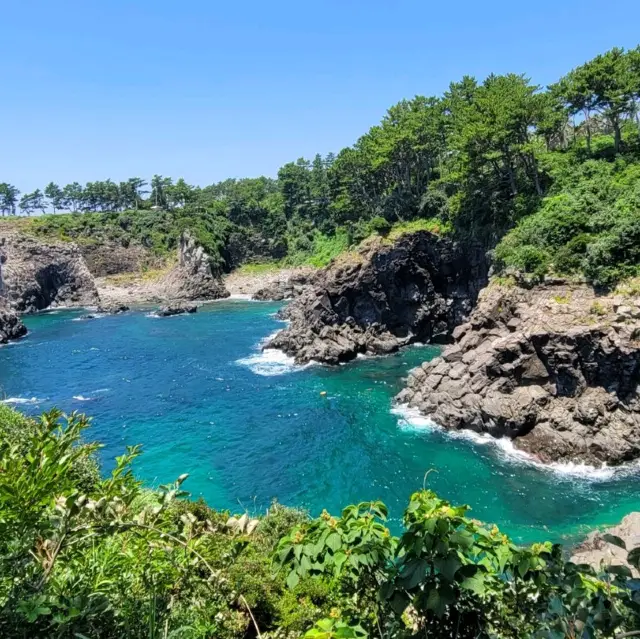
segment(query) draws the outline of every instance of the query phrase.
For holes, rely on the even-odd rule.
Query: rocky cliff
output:
[[[409,404],[446,429],[467,429],[513,439],[515,446],[534,455],[544,462],[568,460],[597,464],[604,462],[617,464],[640,457],[640,401],[638,395],[640,380],[640,299],[618,297],[598,297],[591,288],[558,283],[527,290],[518,287],[490,286],[484,291],[468,323],[459,326],[453,331],[454,343],[445,349],[441,356],[413,371],[408,380],[408,386],[398,397],[398,402]]]
[[[16,313],[9,309],[0,299],[0,344],[5,344],[11,340],[15,340],[20,338],[27,334],[27,330]]]
[[[81,253],[76,245],[72,243],[48,241],[41,241],[31,236],[18,233],[7,233],[1,250],[5,257],[3,272],[7,303],[18,312],[31,312],[57,306],[85,306],[96,305],[99,301],[97,289]]]
[[[334,364],[354,358],[358,354],[386,354],[412,342],[446,340],[452,329],[464,319],[473,307],[479,291],[486,283],[487,266],[484,253],[479,246],[465,247],[423,231],[403,237],[394,244],[388,244],[380,239],[368,243],[357,252],[346,256],[314,276],[313,285],[304,290],[284,311],[291,324],[267,344],[266,348],[277,348],[294,357],[297,362],[317,361]]]
[[[205,251],[195,240],[187,230],[181,235],[178,251],[178,263],[166,276],[161,284],[164,299],[173,300],[195,300],[216,299],[228,297],[229,293],[226,289],[219,274],[212,270],[210,257]]]

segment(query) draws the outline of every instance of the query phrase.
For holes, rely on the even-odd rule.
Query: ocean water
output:
[[[640,472],[634,467],[621,470],[570,467],[543,468],[515,453],[506,442],[446,434],[428,421],[391,404],[410,368],[438,354],[437,347],[412,347],[390,357],[359,360],[333,369],[317,365],[297,367],[279,351],[260,352],[260,342],[284,325],[274,317],[278,304],[228,300],[209,304],[194,315],[159,319],[142,310],[123,315],[81,321],[81,311],[56,311],[26,318],[31,334],[24,340],[0,349],[0,398],[32,415],[56,405],[65,411],[81,410],[94,418],[86,437],[105,443],[100,455],[107,470],[126,445],[141,443],[145,454],[136,462],[136,471],[150,486],[168,482],[186,471],[190,476],[185,486],[195,496],[203,496],[214,508],[260,512],[276,497],[283,504],[305,507],[316,515],[324,508],[336,513],[351,502],[381,498],[388,505],[395,530],[411,493],[422,486],[428,469],[427,485],[452,502],[469,504],[475,518],[496,523],[521,542],[548,539],[571,541],[593,526],[613,523],[640,506]]]

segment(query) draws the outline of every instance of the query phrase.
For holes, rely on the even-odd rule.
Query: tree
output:
[[[570,113],[574,114],[583,112],[587,133],[587,148],[591,151],[591,115],[594,111],[604,116],[614,134],[614,152],[619,154],[621,142],[621,125],[624,118],[633,118],[640,89],[640,75],[637,49],[626,52],[619,47],[598,56],[573,70],[558,82],[557,89],[567,103]]]
[[[51,182],[45,187],[44,194],[48,199],[48,203],[53,209],[54,214],[58,209],[64,208],[62,207],[64,199],[62,189],[56,184]]]
[[[179,178],[175,184],[168,184],[165,188],[167,202],[170,208],[183,207],[189,202],[193,201],[194,197],[194,187],[187,184],[184,178]]]
[[[75,182],[67,185],[63,188],[63,208],[70,208],[73,212],[77,212],[82,207],[85,197],[84,189],[79,183]]]
[[[167,206],[167,195],[166,190],[172,186],[172,180],[156,174],[153,177],[151,181],[151,199],[155,207],[166,208]]]
[[[23,213],[30,216],[34,211],[40,210],[44,215],[46,206],[43,194],[38,188],[33,192],[28,194],[24,194],[21,199],[19,205]]]
[[[13,185],[6,183],[0,183],[0,210],[3,216],[16,214],[16,207],[20,191]]]

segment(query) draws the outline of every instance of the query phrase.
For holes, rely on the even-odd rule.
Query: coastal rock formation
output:
[[[197,312],[197,305],[167,305],[160,308],[155,314],[159,317],[168,317],[183,314],[193,314]]]
[[[164,262],[162,258],[154,257],[149,250],[139,245],[131,244],[125,246],[117,242],[94,242],[80,245],[80,249],[90,272],[96,278],[127,273],[134,273],[139,272],[146,268],[157,268],[162,267]]]
[[[213,272],[210,257],[191,235],[187,230],[181,235],[178,251],[178,263],[166,276],[161,284],[163,298],[171,300],[193,300],[216,299],[230,296],[219,275]]]
[[[271,340],[265,347],[280,349],[301,363],[312,360],[334,364],[354,358],[358,354],[386,354],[412,342],[445,340],[454,326],[462,322],[473,306],[480,290],[486,283],[487,264],[483,250],[478,246],[464,246],[423,231],[401,237],[395,244],[387,244],[380,238],[361,247],[357,253],[347,255],[317,274],[313,286],[305,290],[285,309],[284,316],[291,324]]]
[[[130,310],[129,306],[122,304],[115,304],[113,305],[99,306],[96,310],[97,313],[102,314],[114,315],[126,313]]]
[[[5,344],[11,340],[19,339],[27,334],[27,330],[26,328],[16,313],[4,305],[0,299],[0,344]]]
[[[30,236],[12,232],[6,236],[2,251],[6,259],[3,269],[3,274],[6,291],[6,299],[9,305],[19,312],[33,312],[51,307],[64,306],[92,306],[100,302],[95,283],[77,246],[73,243],[42,241]]]
[[[579,546],[574,549],[571,561],[577,564],[589,564],[598,570],[602,566],[623,565],[629,568],[635,578],[640,577],[638,570],[627,562],[627,556],[629,551],[640,547],[640,512],[633,512],[626,516],[619,525],[610,528],[603,531],[593,531]],[[612,535],[618,537],[624,541],[626,550],[606,540],[602,535]]]
[[[314,283],[318,271],[312,268],[295,270],[289,273],[283,271],[280,276],[274,279],[254,293],[252,299],[263,301],[280,301],[293,299],[299,296],[310,286]]]
[[[640,457],[640,399],[637,392],[640,379],[640,300],[596,296],[593,289],[559,283],[528,289],[491,285],[484,291],[468,323],[458,326],[453,332],[454,341],[440,356],[410,373],[407,387],[397,398],[399,402],[413,407],[442,427],[453,430],[464,429],[513,439],[515,446],[545,462],[570,461],[617,464]]]

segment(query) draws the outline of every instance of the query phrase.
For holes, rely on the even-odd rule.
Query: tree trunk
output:
[[[587,146],[588,154],[591,155],[591,135],[590,118],[590,114],[589,110],[585,110],[585,123],[587,134]]]
[[[612,122],[614,130],[614,152],[616,155],[619,153],[621,142],[621,134],[620,125],[617,118]]]

